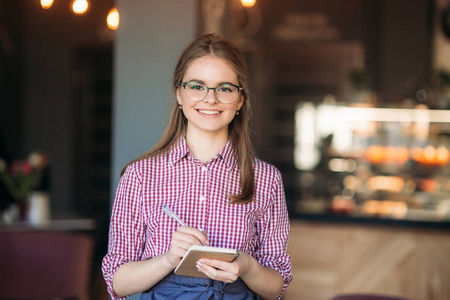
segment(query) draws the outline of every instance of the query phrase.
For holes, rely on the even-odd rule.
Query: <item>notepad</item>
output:
[[[186,254],[176,268],[174,273],[178,275],[182,275],[200,277],[209,278],[203,273],[198,271],[196,267],[196,263],[199,259],[203,258],[207,258],[220,260],[225,261],[232,262],[239,256],[239,252],[237,250],[224,248],[214,247],[205,246],[193,245],[188,250]]]

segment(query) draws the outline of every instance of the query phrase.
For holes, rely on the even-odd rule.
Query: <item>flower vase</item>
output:
[[[30,224],[35,225],[40,225],[44,224],[50,220],[50,201],[48,192],[38,191],[34,191],[29,194],[28,201],[29,205],[28,209],[27,220]]]

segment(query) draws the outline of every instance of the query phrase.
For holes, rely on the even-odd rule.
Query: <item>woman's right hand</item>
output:
[[[172,235],[170,247],[168,251],[161,255],[153,258],[141,261],[131,261],[120,266],[115,273],[113,277],[113,288],[117,296],[124,297],[128,295],[135,294],[147,290],[156,284],[176,267],[184,256],[191,245],[199,245],[202,243],[209,246],[209,242],[206,233],[191,227],[180,226]]]
[[[186,253],[190,246],[195,245],[201,245],[202,243],[207,246],[210,244],[207,238],[207,233],[201,231],[196,228],[183,226],[179,226],[175,232],[173,232],[170,246],[168,252],[164,253],[170,265],[174,268],[177,266]]]

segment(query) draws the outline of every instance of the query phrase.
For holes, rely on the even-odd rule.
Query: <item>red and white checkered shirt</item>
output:
[[[255,158],[253,164],[255,175],[255,190],[254,201],[247,204],[231,204],[227,195],[240,193],[240,174],[230,141],[219,154],[205,163],[201,163],[191,155],[185,139],[180,139],[176,146],[168,154],[142,160],[129,165],[119,183],[114,202],[110,226],[108,254],[103,259],[102,270],[111,296],[116,299],[112,287],[112,278],[116,270],[122,265],[131,261],[146,260],[160,255],[168,251],[172,234],[179,225],[176,221],[167,216],[161,209],[164,204],[169,207],[189,226],[198,228],[207,232],[211,246],[237,249],[245,252],[256,258],[260,264],[277,270],[284,279],[284,289],[288,286],[291,276],[291,260],[286,251],[289,232],[289,222],[281,174],[275,167]]]

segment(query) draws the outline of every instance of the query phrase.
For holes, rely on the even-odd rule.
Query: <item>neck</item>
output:
[[[186,141],[193,156],[200,161],[204,163],[219,153],[223,148],[226,144],[228,140],[228,135],[226,134],[216,135],[218,134],[198,133],[190,133],[188,129],[186,136]]]

